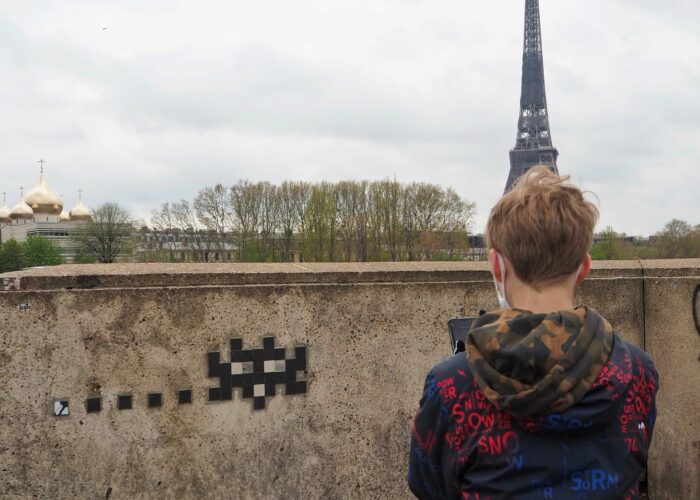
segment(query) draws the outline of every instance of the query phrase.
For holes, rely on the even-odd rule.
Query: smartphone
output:
[[[448,329],[451,347],[453,354],[466,351],[466,340],[473,323],[477,317],[463,317],[459,318],[455,318],[448,320]]]

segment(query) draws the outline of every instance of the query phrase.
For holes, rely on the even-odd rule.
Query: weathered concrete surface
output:
[[[659,415],[649,462],[650,496],[653,500],[670,499],[700,499],[700,331],[696,330],[692,313],[694,307],[700,320],[700,300],[693,301],[694,290],[700,286],[700,273],[697,268],[694,276],[674,276],[662,278],[647,278],[645,282],[646,310],[646,347],[656,364],[661,380],[657,401]]]
[[[489,281],[491,277],[487,262],[382,262],[378,263],[326,263],[234,264],[230,263],[156,264],[67,265],[32,269],[3,275],[3,288],[9,290],[39,290],[186,286],[234,285],[253,284],[338,283],[404,282]],[[613,262],[595,262],[591,278],[616,277],[641,277],[640,263],[630,261]],[[676,272],[687,273],[692,261],[678,261],[687,263],[681,267],[673,267]],[[661,266],[662,271],[672,269]]]
[[[450,317],[496,307],[492,283],[484,264],[420,264],[322,265],[274,265],[57,267],[0,276],[19,290],[0,293],[0,497],[87,498],[177,497],[302,498],[406,498],[405,475],[410,423],[419,399],[424,376],[431,365],[448,354],[446,322]],[[675,491],[692,491],[695,455],[676,456],[677,436],[699,439],[697,427],[690,426],[697,413],[698,391],[689,386],[681,402],[665,380],[682,372],[677,380],[689,380],[688,371],[698,370],[696,337],[688,336],[689,299],[682,291],[659,295],[670,304],[646,319],[643,307],[652,303],[647,272],[661,282],[679,275],[689,288],[697,279],[700,260],[682,265],[657,263],[644,270],[638,263],[601,263],[578,293],[578,299],[600,310],[626,339],[638,345],[650,345],[664,383],[659,401],[677,413],[662,410],[658,422],[651,478],[660,498],[672,498]],[[268,334],[276,335],[278,346],[309,345],[308,395],[268,397],[267,410],[257,411],[237,393],[232,402],[205,403],[205,389],[216,384],[205,376],[205,352],[219,349],[227,360],[226,341],[230,336],[244,337],[245,347],[255,347]],[[677,352],[692,353],[695,364],[669,356],[662,341],[650,338],[665,321],[677,321],[682,333]],[[67,418],[51,417],[49,403],[53,397],[70,397],[72,415]],[[103,395],[103,412],[87,415],[81,402],[89,394]],[[132,392],[136,398],[133,411],[116,411],[116,393]],[[193,405],[176,407],[174,397],[177,388],[194,388]],[[146,392],[163,391],[165,399],[163,409],[146,409]],[[654,471],[665,473],[666,467],[679,471],[673,483],[657,479]],[[661,316],[671,309],[687,315],[672,320]],[[80,285],[80,275],[93,277]],[[23,313],[17,305],[31,304]]]

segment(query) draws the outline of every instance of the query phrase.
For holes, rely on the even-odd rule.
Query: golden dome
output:
[[[42,171],[36,186],[33,188],[24,196],[23,201],[32,208],[33,212],[37,213],[59,215],[63,208],[63,202],[59,194],[50,187],[46,182]]]
[[[10,216],[11,212],[10,210],[5,203],[0,209],[0,222],[6,223],[11,221],[11,217]]]
[[[0,222],[6,223],[11,222],[11,218],[10,216],[11,212],[9,208],[6,203],[6,193],[3,193],[3,205],[0,209]]]
[[[23,201],[21,199],[13,208],[10,214],[11,219],[33,219],[33,211],[31,207]]]
[[[70,220],[73,221],[91,220],[91,212],[89,208],[83,204],[80,194],[79,202],[75,207],[71,209],[70,214]]]
[[[59,217],[59,221],[63,222],[64,221],[69,221],[70,219],[70,217],[68,213],[64,210],[63,210],[60,215]]]

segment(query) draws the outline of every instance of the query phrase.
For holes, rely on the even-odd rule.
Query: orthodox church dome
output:
[[[4,204],[0,209],[0,222],[5,223],[12,221],[10,216],[11,212],[9,208],[8,208],[6,204]]]
[[[31,207],[26,203],[21,200],[13,208],[10,214],[11,219],[33,219],[33,211]]]
[[[91,220],[91,212],[89,208],[83,204],[82,200],[80,195],[78,204],[70,210],[70,221],[76,221]]]
[[[7,223],[11,222],[11,216],[10,218],[11,210],[7,206],[6,202],[5,193],[3,193],[3,205],[0,209],[0,222],[3,223]]]
[[[30,206],[34,213],[59,215],[63,208],[63,202],[59,194],[50,187],[46,182],[42,171],[39,177],[37,184],[24,196],[23,201]]]

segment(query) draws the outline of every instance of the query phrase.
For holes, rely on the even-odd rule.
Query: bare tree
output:
[[[106,203],[96,208],[92,214],[91,220],[85,221],[74,234],[73,239],[77,251],[85,255],[92,255],[99,263],[112,263],[124,252],[129,249],[135,229],[135,220],[126,209],[115,203]]]
[[[233,226],[234,230],[237,234],[237,240],[239,260],[243,261],[248,260],[251,255],[252,246],[254,246],[257,235],[258,226],[260,221],[261,199],[261,186],[258,184],[254,184],[247,180],[241,180],[229,189],[229,198],[232,209],[233,217]]]
[[[231,227],[231,211],[230,200],[226,189],[222,184],[218,184],[212,187],[206,187],[199,191],[194,201],[194,206],[199,222],[210,231],[216,235],[216,246],[220,254],[220,259],[225,260],[227,236]]]
[[[278,195],[278,187],[268,182],[263,182],[258,185],[258,189],[260,194],[260,207],[259,232],[260,240],[258,246],[258,256],[260,261],[274,261],[276,256],[277,237],[279,225],[280,207],[280,199]]]
[[[282,258],[285,262],[293,260],[292,251],[293,253],[294,236],[299,230],[299,214],[295,206],[295,197],[298,190],[298,183],[294,183],[289,181],[284,181],[277,191],[278,203],[279,207],[278,214],[278,228],[281,233],[282,253]]]

